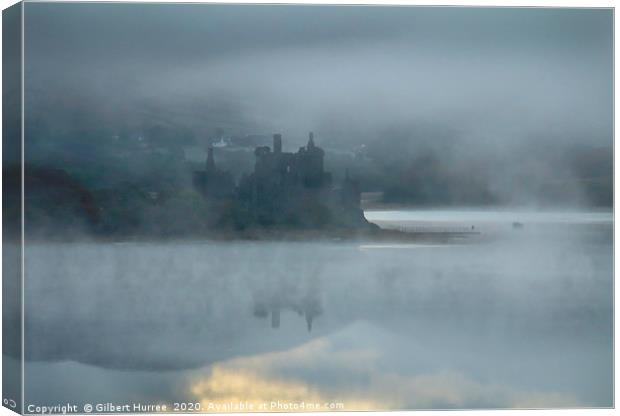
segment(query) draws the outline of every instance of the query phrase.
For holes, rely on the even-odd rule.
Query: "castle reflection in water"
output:
[[[295,312],[301,317],[305,319],[308,332],[312,331],[313,320],[323,313],[323,309],[319,294],[318,288],[313,285],[300,292],[297,288],[291,288],[284,284],[275,287],[270,290],[266,290],[256,291],[253,295],[253,315],[258,318],[265,319],[270,317],[271,321],[271,327],[275,329],[280,328],[281,313],[286,310]]]

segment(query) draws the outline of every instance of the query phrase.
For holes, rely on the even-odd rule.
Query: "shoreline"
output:
[[[26,237],[26,245],[32,243],[121,243],[198,242],[342,242],[400,242],[423,243],[449,243],[456,239],[462,242],[474,237],[480,236],[481,232],[452,232],[448,231],[432,232],[408,232],[380,228],[376,226],[365,230],[355,229],[334,229],[330,230],[310,229],[304,230],[276,228],[254,228],[241,231],[215,231],[210,233],[180,236],[176,235],[167,236],[141,235],[124,236],[118,235],[112,235],[106,236],[90,234],[78,234],[53,237]]]

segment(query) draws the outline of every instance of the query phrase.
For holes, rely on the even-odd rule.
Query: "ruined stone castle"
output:
[[[368,225],[360,206],[360,192],[358,183],[347,175],[341,186],[333,186],[332,175],[324,170],[324,150],[315,145],[313,133],[310,133],[307,145],[299,148],[297,152],[283,152],[282,147],[282,136],[278,133],[273,135],[273,149],[266,146],[260,146],[255,149],[255,162],[254,171],[250,174],[243,175],[236,187],[230,174],[218,169],[215,164],[213,148],[209,148],[208,156],[205,170],[194,173],[194,185],[206,198],[233,201],[227,208],[232,211],[227,213],[237,225],[246,226],[256,225],[265,226],[279,225],[292,227],[311,228],[335,226],[340,227],[354,228]]]

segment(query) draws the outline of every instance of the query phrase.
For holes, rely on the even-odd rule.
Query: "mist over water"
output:
[[[26,194],[25,303],[25,402],[36,405],[116,403],[197,403],[208,412],[210,404],[281,402],[342,403],[342,410],[550,407],[609,407],[613,405],[613,215],[613,64],[613,9],[119,4],[28,3],[25,7],[25,172]],[[207,202],[191,180],[204,169],[207,147],[215,146],[215,166],[238,180],[254,170],[256,146],[270,145],[273,132],[283,134],[282,151],[295,151],[307,142],[311,130],[336,188],[349,173],[369,202],[366,218],[383,228],[426,233],[459,232],[447,241],[348,241],[329,239],[304,242],[239,241],[235,230],[222,234],[233,241],[201,241],[211,224]],[[16,217],[21,211],[21,186],[12,191]],[[16,329],[20,319],[4,319]]]
[[[293,243],[263,242],[88,243],[28,245],[26,253],[26,401],[86,403],[148,401],[171,403],[176,401],[223,402],[237,398],[252,401],[274,400],[339,401],[350,409],[462,408],[610,406],[612,402],[612,214],[546,214],[516,230],[510,226],[514,213],[499,215],[489,211],[487,218],[498,218],[492,241],[438,245],[325,242]],[[468,227],[472,218],[455,211],[450,220]],[[403,225],[403,211],[390,217]]]

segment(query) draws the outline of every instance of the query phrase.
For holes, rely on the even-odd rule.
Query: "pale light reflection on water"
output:
[[[369,409],[612,406],[612,215],[590,222],[591,214],[553,221],[550,214],[519,219],[523,226],[515,230],[512,216],[492,214],[493,239],[469,244],[400,244],[365,242],[260,243],[230,242],[33,244],[26,248],[26,403],[45,405],[60,403],[201,403],[204,410],[231,410],[205,407],[242,401],[254,407],[269,401],[343,404],[344,410]],[[398,212],[393,218],[383,212],[381,221],[421,221],[419,214]],[[454,224],[469,228],[472,218],[456,213],[442,215]]]

